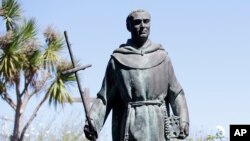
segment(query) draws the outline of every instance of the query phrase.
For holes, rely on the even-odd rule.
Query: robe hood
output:
[[[157,66],[162,63],[165,59],[167,54],[160,44],[158,44],[152,43],[149,39],[144,46],[139,49],[132,47],[131,40],[129,39],[126,44],[122,44],[118,49],[114,50],[112,55],[110,56],[113,58],[121,64],[127,67],[137,69],[146,69],[151,68]]]

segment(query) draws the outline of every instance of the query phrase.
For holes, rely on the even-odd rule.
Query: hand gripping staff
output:
[[[74,68],[63,72],[61,73],[64,75],[70,73],[75,73],[75,75],[77,83],[79,90],[79,91],[83,105],[86,117],[89,127],[89,129],[92,134],[92,141],[96,141],[96,135],[95,137],[94,129],[89,117],[88,113],[87,104],[83,96],[84,92],[81,87],[80,80],[78,76],[78,73],[76,73],[80,70],[83,70],[89,67],[91,67],[91,65],[87,65],[79,67],[76,67],[76,65],[74,61],[74,57],[71,49],[71,46],[68,40],[67,31],[64,31],[64,34],[67,45],[69,52],[71,60],[73,67]]]

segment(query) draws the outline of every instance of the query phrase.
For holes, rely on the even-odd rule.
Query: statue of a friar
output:
[[[113,111],[112,120],[112,135],[113,141],[158,141],[171,140],[172,137],[175,138],[183,139],[187,137],[189,133],[189,118],[188,109],[185,97],[184,92],[175,75],[171,61],[167,53],[161,45],[154,43],[149,39],[151,18],[150,14],[147,11],[139,9],[131,12],[126,19],[126,25],[128,30],[131,34],[131,39],[128,39],[126,43],[121,45],[115,50],[113,52],[107,66],[106,71],[101,88],[97,95],[97,97],[89,112],[89,116],[94,128],[94,133],[96,137],[102,128],[111,110]],[[93,138],[87,123],[84,128],[85,136],[89,139]],[[169,115],[172,110],[173,116]]]

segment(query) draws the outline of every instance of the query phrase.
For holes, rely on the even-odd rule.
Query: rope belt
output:
[[[129,137],[128,130],[129,126],[128,122],[128,118],[130,114],[130,109],[133,107],[137,107],[145,105],[153,105],[162,106],[165,102],[166,101],[154,100],[150,100],[146,101],[141,101],[129,102],[127,103],[128,105],[126,120],[125,132],[124,141],[129,141]]]
[[[149,100],[147,101],[142,101],[128,102],[128,106],[134,107],[146,105],[158,105],[159,106],[163,104],[164,102],[157,100]]]

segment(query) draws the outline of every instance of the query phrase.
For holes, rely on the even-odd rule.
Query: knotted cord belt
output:
[[[128,131],[129,129],[128,118],[130,114],[130,111],[131,107],[137,107],[147,105],[154,105],[161,106],[166,103],[164,102],[166,101],[154,100],[150,100],[146,101],[141,101],[129,102],[127,103],[128,107],[127,112],[126,121],[125,134],[124,141],[128,141],[129,139],[129,135]]]
[[[159,106],[163,104],[164,102],[163,101],[155,100],[150,100],[146,101],[142,101],[128,102],[128,106],[134,107],[146,105],[158,105]]]

